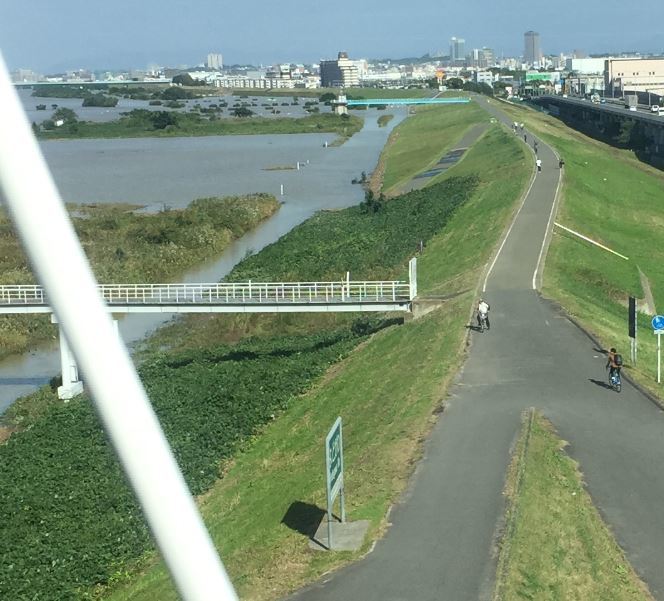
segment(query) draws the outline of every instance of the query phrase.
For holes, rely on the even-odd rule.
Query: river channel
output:
[[[183,275],[183,282],[215,282],[222,278],[249,252],[255,252],[273,242],[319,210],[341,208],[358,204],[363,198],[363,188],[350,182],[364,171],[369,174],[374,168],[391,129],[406,117],[406,108],[392,109],[388,111],[395,116],[386,127],[378,127],[377,118],[386,111],[369,110],[358,113],[366,119],[363,129],[340,147],[326,147],[325,143],[333,141],[333,134],[258,135],[246,136],[214,136],[198,138],[155,138],[46,141],[41,146],[64,200],[79,203],[129,202],[147,206],[147,210],[159,210],[165,207],[182,207],[199,197],[264,192],[273,194],[284,203],[276,214],[230,246],[221,257]],[[57,341],[52,341],[23,355],[10,357],[0,362],[0,412],[4,411],[14,400],[32,392],[59,373],[59,356]],[[130,314],[120,321],[120,330],[124,341],[130,345],[140,340],[171,317],[160,314]],[[269,168],[298,164],[301,169],[273,170]]]

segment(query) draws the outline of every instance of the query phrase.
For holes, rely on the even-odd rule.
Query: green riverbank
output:
[[[342,140],[349,138],[363,127],[363,119],[351,115],[341,116],[330,113],[318,114],[297,118],[238,117],[234,118],[209,118],[195,112],[181,112],[151,111],[144,109],[136,109],[122,116],[119,120],[101,123],[85,121],[74,121],[52,130],[40,129],[37,135],[41,139],[120,138],[155,137],[182,137],[226,135],[287,134],[312,133],[334,133]]]
[[[230,277],[242,279],[259,273],[313,279],[350,270],[358,277],[400,275],[421,240],[426,244],[420,259],[421,292],[432,292],[442,288],[459,295],[422,319],[397,325],[390,321],[349,316],[299,319],[293,316],[198,317],[184,320],[161,333],[142,355],[141,375],[191,488],[198,494],[205,520],[241,595],[246,599],[275,598],[356,557],[358,553],[312,554],[304,531],[312,526],[324,502],[320,450],[325,431],[338,415],[345,417],[346,481],[352,519],[370,519],[371,529],[365,548],[384,531],[386,510],[405,485],[423,440],[440,410],[445,389],[464,353],[468,310],[479,274],[514,211],[531,171],[523,150],[513,136],[493,125],[456,168],[431,187],[380,204],[318,214],[273,245],[241,263]],[[167,574],[153,551],[145,526],[85,396],[63,405],[46,389],[40,391],[41,411],[30,413],[30,402],[19,403],[5,425],[19,429],[0,449],[3,505],[0,510],[6,534],[1,553],[12,560],[0,567],[0,596],[18,597],[51,590],[54,598],[94,596],[111,599],[177,599]],[[286,513],[311,507],[301,515],[301,530],[287,526]],[[479,208],[492,229],[470,227]],[[32,515],[51,515],[47,530]]]
[[[524,153],[513,138],[495,126],[464,160],[465,174],[476,179],[470,197],[455,210],[446,226],[431,236],[420,259],[420,279],[425,293],[441,286],[460,295],[423,319],[378,331],[331,369],[304,395],[291,401],[291,405],[223,468],[224,477],[209,490],[202,504],[203,514],[243,599],[276,598],[331,569],[358,557],[359,553],[312,554],[302,533],[313,527],[325,500],[321,476],[320,444],[329,425],[341,414],[345,421],[347,487],[352,518],[371,520],[370,536],[362,552],[383,532],[385,511],[408,480],[412,464],[443,400],[445,387],[463,354],[468,308],[474,294],[466,286],[476,282],[481,269],[511,215],[530,173]],[[342,264],[354,259],[353,274],[403,273],[411,250],[405,241],[403,255],[393,250],[384,253],[388,264],[373,264],[365,248],[355,246],[363,243],[359,222],[367,220],[369,233],[389,217],[363,214],[361,209],[319,214],[274,245],[239,266],[232,277],[240,279],[259,272],[262,266],[283,276],[294,271],[307,274],[337,273]],[[222,325],[218,319],[187,320],[190,353],[203,353],[212,341],[198,336],[210,331],[229,338],[255,332],[272,333],[312,328],[309,319],[298,323],[291,316],[251,317],[240,316]],[[108,599],[176,599],[163,564],[148,565],[141,578],[119,585]],[[480,205],[497,225],[496,231],[467,229]],[[301,513],[301,532],[289,528],[283,521],[289,510]],[[177,326],[157,342],[171,347],[185,330]],[[444,188],[432,187],[429,193],[433,202],[445,202]],[[454,260],[441,261],[452,245],[456,245]],[[346,245],[344,260],[334,257]],[[416,196],[406,195],[401,201],[411,203]],[[454,169],[446,177],[457,182]],[[353,223],[351,236],[343,233]]]

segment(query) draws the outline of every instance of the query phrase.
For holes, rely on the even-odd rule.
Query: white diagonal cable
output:
[[[128,354],[115,333],[109,314],[98,292],[95,280],[12,84],[3,58],[0,53],[0,114],[3,120],[0,141],[0,186],[10,213],[38,278],[45,288],[52,306],[84,374],[98,413],[146,516],[154,536],[182,598],[188,601],[237,600],[235,592],[199,514]]]

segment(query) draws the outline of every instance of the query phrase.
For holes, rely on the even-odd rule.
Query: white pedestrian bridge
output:
[[[98,289],[110,313],[246,313],[345,312],[411,312],[413,301],[417,295],[416,257],[409,261],[409,281],[390,280],[378,281],[351,280],[349,272],[342,280],[315,282],[239,282],[148,284],[101,284]],[[1,285],[0,290],[0,314],[43,314],[53,312],[43,288],[38,285]],[[58,390],[59,398],[68,399],[82,392],[83,386],[74,357],[60,328],[60,348],[62,375],[62,385]]]
[[[411,282],[400,281],[358,281],[342,280],[335,282],[284,282],[198,283],[156,284],[107,284],[98,286],[100,294],[106,302],[109,312],[116,313],[203,313],[207,312],[232,313],[263,312],[324,312],[409,311],[411,302],[414,296]],[[51,313],[52,309],[42,287],[37,285],[0,285],[0,314],[33,313]]]

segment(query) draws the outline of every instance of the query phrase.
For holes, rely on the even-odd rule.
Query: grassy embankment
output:
[[[228,465],[223,479],[213,486],[202,503],[203,514],[243,599],[273,599],[337,566],[358,557],[358,553],[313,553],[308,550],[306,533],[310,533],[325,503],[320,445],[327,430],[338,414],[345,419],[346,479],[350,518],[371,520],[370,540],[380,535],[386,525],[384,519],[386,509],[406,483],[414,459],[442,401],[444,390],[463,351],[465,319],[473,293],[466,292],[423,319],[379,332],[328,373],[324,380],[296,401]],[[463,292],[470,281],[474,283],[512,212],[530,173],[524,152],[512,137],[495,126],[464,160],[465,172],[479,177],[472,197],[458,208],[445,228],[430,239],[420,262],[420,280],[424,293],[449,283],[445,290]],[[368,218],[367,236],[386,218],[379,213],[363,217],[359,209],[321,214],[241,266],[235,274],[239,278],[283,265],[283,275],[324,265],[334,273],[348,266],[359,275],[384,272],[392,257],[381,248],[365,248],[357,227]],[[163,565],[158,564],[146,569],[142,577],[118,588],[109,599],[176,599]],[[497,227],[493,230],[472,228],[479,205]],[[193,326],[194,347],[202,345],[196,333],[211,329],[210,322]],[[402,272],[406,256],[398,262],[397,271]],[[454,260],[448,260],[450,247],[455,247]],[[402,233],[407,223],[396,223]],[[266,330],[281,328],[281,322]]]
[[[133,212],[136,207],[121,205],[69,205],[74,225],[97,278],[101,283],[155,283],[169,281],[187,269],[221,253],[232,241],[251,229],[278,209],[279,204],[274,197],[262,194],[248,196],[204,199],[194,200],[187,209],[162,211],[155,214]],[[51,338],[56,332],[48,316],[14,316],[0,316],[0,357],[24,351],[41,341]],[[35,280],[8,217],[3,211],[0,215],[0,284],[34,284]]]
[[[619,601],[634,600],[649,601],[653,599],[617,545],[584,487],[579,467],[564,451],[565,443],[557,437],[551,424],[538,413],[528,414],[511,465],[507,488],[510,510],[508,522],[508,544],[502,548],[494,601],[514,601],[522,599],[581,601],[608,599]]]
[[[554,118],[532,110],[507,106],[506,110],[556,149],[565,159],[564,182],[557,221],[629,257],[626,261],[559,231],[555,231],[545,267],[543,293],[559,302],[607,347],[615,346],[629,362],[626,303],[629,295],[644,298],[638,269],[644,273],[650,283],[656,306],[661,313],[664,303],[664,265],[659,250],[664,248],[664,195],[664,173],[639,161],[630,151],[617,149],[575,131]],[[639,319],[639,353],[637,365],[628,365],[625,371],[661,397],[656,381],[656,337],[651,334],[650,315],[640,314]]]
[[[298,324],[277,316],[248,329],[244,318],[188,321],[174,352],[147,358],[141,373],[190,485],[197,494],[214,485],[201,500],[208,524],[236,583],[246,598],[274,597],[358,555],[310,554],[306,533],[323,507],[320,444],[329,423],[339,414],[344,415],[350,516],[372,519],[371,537],[382,532],[384,511],[405,484],[412,463],[463,349],[466,311],[472,295],[466,293],[419,321],[378,333],[351,353],[354,346],[382,325],[361,320],[318,334],[312,321]],[[13,435],[0,450],[6,504],[2,506],[7,558],[0,581],[11,598],[47,590],[58,598],[75,587],[84,592],[94,581],[117,587],[111,598],[176,599],[164,569],[147,554],[138,564],[145,576],[136,580],[133,563],[149,546],[148,536],[87,401],[80,399],[64,407],[45,389],[39,393],[47,415],[30,414],[30,402],[18,405],[13,424],[29,428]],[[237,278],[263,269],[315,276],[349,267],[357,274],[402,272],[415,240],[429,240],[421,262],[420,279],[424,292],[449,281],[448,291],[463,292],[466,281],[476,280],[515,204],[529,171],[522,149],[513,138],[495,127],[462,163],[471,179],[456,179],[391,202],[374,214],[357,209],[324,213],[239,267]],[[497,225],[495,232],[470,228],[480,205]],[[220,346],[220,340],[243,338],[248,333],[264,336],[233,347]],[[447,260],[449,245],[455,246],[459,264]],[[30,515],[50,516],[48,530]],[[447,204],[457,197],[457,210],[449,214]],[[368,237],[371,249],[353,246]],[[344,360],[320,379],[327,365]],[[282,415],[264,427],[272,412]],[[274,338],[290,331],[301,335]],[[213,483],[222,471],[225,479]]]
[[[397,193],[399,189],[413,177],[438,162],[443,155],[460,139],[467,129],[479,122],[489,120],[488,115],[473,102],[468,105],[450,105],[442,107],[429,106],[418,108],[415,113],[392,132],[388,146],[379,164],[378,175],[382,175],[382,189],[387,195]],[[441,123],[444,124],[444,135],[441,135]]]
[[[216,119],[212,120],[203,117],[197,113],[166,113],[157,111],[135,110],[115,121],[101,123],[81,121],[52,130],[39,132],[39,138],[45,139],[112,138],[139,137],[176,137],[195,136],[316,133],[334,133],[342,139],[347,139],[362,128],[363,120],[355,116],[340,116],[330,113],[313,115],[297,118],[276,118],[254,117]],[[161,114],[167,115],[160,121]]]

